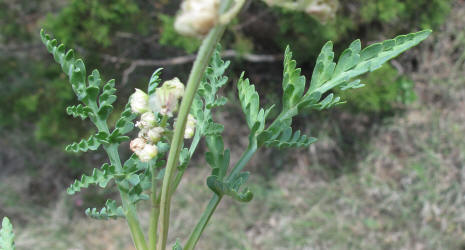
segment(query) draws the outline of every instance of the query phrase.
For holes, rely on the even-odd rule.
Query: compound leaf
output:
[[[77,104],[79,105],[71,106],[67,107],[66,111],[68,115],[72,115],[74,118],[79,117],[83,120],[87,118],[88,116],[92,114],[92,110],[88,107],[81,105],[83,104]]]
[[[252,192],[247,188],[241,191],[239,190],[241,185],[247,181],[249,174],[248,172],[244,172],[239,174],[236,178],[231,181],[225,182],[220,180],[217,176],[213,175],[208,177],[207,182],[208,187],[220,197],[226,195],[231,197],[236,200],[243,202],[247,202],[252,200],[253,196]]]
[[[86,152],[89,150],[97,150],[100,145],[104,144],[109,142],[109,136],[107,133],[103,132],[99,132],[98,134],[92,135],[87,139],[83,139],[79,142],[75,142],[65,147],[65,150],[69,152],[74,152],[76,153],[82,151],[82,152]]]
[[[108,200],[107,201],[104,207],[99,211],[95,208],[87,208],[85,212],[86,215],[92,218],[97,219],[106,220],[111,219],[124,218],[125,216],[124,211],[122,207],[117,205],[115,200]]]
[[[108,183],[114,176],[116,174],[115,167],[106,163],[102,165],[100,169],[96,168],[94,168],[92,173],[90,176],[86,175],[82,175],[81,179],[79,180],[75,180],[75,182],[67,189],[67,193],[71,195],[75,193],[80,191],[83,188],[88,188],[89,185],[94,184],[98,185],[102,188],[106,187]]]

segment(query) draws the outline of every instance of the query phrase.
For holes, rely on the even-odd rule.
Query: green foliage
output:
[[[197,120],[196,129],[196,133],[203,136],[218,135],[222,133],[224,128],[223,125],[214,122],[212,116],[212,109],[225,105],[228,100],[224,97],[218,97],[217,93],[220,88],[225,85],[228,79],[227,77],[223,75],[230,63],[229,61],[224,62],[220,56],[221,48],[219,44],[212,57],[210,65],[206,70],[202,81],[201,82],[192,105],[191,112]]]
[[[412,102],[416,99],[413,82],[404,76],[399,76],[397,70],[387,64],[378,70],[361,78],[362,82],[364,82],[366,86],[360,90],[348,91],[344,91],[336,90],[336,94],[341,95],[342,99],[347,100],[348,104],[347,107],[354,111],[369,112],[384,112],[391,111],[399,104],[408,104]]]
[[[402,22],[407,22],[411,25],[416,24],[422,28],[427,29],[436,27],[441,24],[449,12],[450,10],[451,0],[445,0],[385,0],[377,1],[369,0],[360,0],[361,7],[360,11],[360,15],[365,23],[366,22],[379,21],[383,23],[394,24],[402,24]]]
[[[82,152],[86,152],[89,150],[97,150],[101,143],[106,142],[104,139],[106,139],[106,133],[102,132],[96,135],[92,135],[87,139],[83,139],[79,142],[75,142],[65,147],[65,150],[69,152],[74,152],[76,153],[81,151]]]
[[[79,105],[69,108],[69,113],[82,118],[88,117],[95,124],[98,129],[98,133],[78,143],[74,143],[65,148],[66,150],[75,152],[79,151],[96,150],[101,144],[107,152],[111,152],[112,148],[117,148],[120,143],[129,139],[125,134],[129,133],[134,127],[133,121],[137,115],[132,113],[128,104],[115,124],[115,128],[110,132],[106,121],[113,110],[112,104],[116,101],[115,91],[115,80],[110,80],[100,89],[101,79],[98,71],[94,70],[91,75],[86,78],[86,69],[82,60],[75,58],[72,50],[66,51],[63,44],[58,45],[57,40],[53,40],[41,30],[41,37],[49,52],[53,55],[55,60],[61,65],[64,72],[69,78],[72,87],[77,97],[84,105]],[[109,164],[104,164],[101,169],[94,169],[93,173],[89,176],[85,175],[80,180],[76,180],[74,184],[68,189],[68,193],[73,194],[82,188],[86,188],[91,184],[97,184],[101,187],[105,187],[111,179],[115,179],[119,188],[128,194],[130,202],[135,203],[140,200],[148,199],[148,196],[142,192],[150,187],[151,172],[147,165],[138,161],[137,157],[133,156],[125,163],[123,169]],[[94,209],[88,211],[89,216],[97,218],[113,217],[118,215],[117,210],[113,202],[108,202],[106,208],[99,212]],[[153,75],[151,83],[156,82],[156,74]],[[110,159],[115,156],[109,153]]]
[[[98,147],[97,143],[113,144],[117,144],[129,138],[125,134],[131,131],[134,126],[131,120],[135,119],[135,115],[131,114],[129,106],[127,106],[117,123],[115,129],[109,134],[106,123],[109,116],[113,109],[112,105],[116,100],[115,91],[115,81],[111,80],[106,83],[100,92],[101,79],[98,70],[93,70],[86,82],[86,70],[83,60],[75,58],[73,50],[66,51],[63,44],[58,45],[57,39],[52,40],[42,29],[41,34],[42,41],[46,45],[47,49],[54,57],[55,61],[61,65],[63,71],[68,77],[74,91],[79,100],[83,102],[86,106],[77,106],[67,109],[71,112],[74,111],[79,112],[78,108],[83,112],[75,114],[81,117],[89,117],[92,122],[97,126],[100,132],[86,141],[82,141],[69,147],[70,150],[85,150],[90,149],[94,150]]]
[[[183,249],[181,243],[180,244],[179,239],[177,239],[175,243],[176,244],[174,244],[172,249],[175,250],[181,250]]]
[[[173,46],[184,49],[188,53],[193,53],[200,47],[201,41],[195,38],[183,36],[176,32],[174,28],[174,17],[167,15],[163,14],[159,14],[158,17],[161,23],[161,36],[159,40],[160,44],[169,46]]]
[[[297,147],[306,146],[314,142],[315,138],[300,136],[299,130],[293,136],[291,126],[293,117],[303,111],[313,109],[322,110],[341,103],[340,98],[331,93],[322,98],[327,92],[337,87],[342,90],[361,87],[360,82],[353,79],[367,72],[379,69],[384,63],[427,38],[432,31],[426,30],[415,33],[399,36],[393,39],[371,45],[362,50],[360,40],[354,41],[339,57],[337,65],[334,61],[334,55],[332,42],[327,42],[323,47],[316,63],[308,90],[304,93],[306,86],[305,77],[300,75],[300,69],[296,68],[296,64],[289,49],[286,50],[284,62],[283,85],[283,106],[280,114],[267,129],[263,129],[267,112],[261,109],[259,113],[258,95],[253,86],[246,81],[239,81],[239,97],[250,128],[253,132],[255,126],[259,145],[283,147]],[[260,117],[260,125],[253,125],[256,117]]]
[[[230,161],[230,154],[229,150],[225,150],[222,135],[224,127],[220,124],[214,122],[212,116],[212,109],[223,106],[228,100],[224,97],[217,95],[218,90],[225,85],[228,79],[224,74],[230,63],[229,61],[223,61],[220,56],[221,46],[217,44],[217,47],[213,54],[211,61],[205,72],[191,108],[191,112],[197,120],[196,129],[196,134],[194,137],[194,142],[196,137],[205,136],[208,152],[205,153],[206,160],[212,169],[211,174],[207,179],[207,184],[209,188],[219,196],[227,195],[237,200],[246,202],[251,200],[253,196],[251,192],[246,189],[240,194],[239,187],[247,181],[248,173],[243,173],[238,177],[231,180],[225,180]]]
[[[3,250],[14,250],[15,248],[14,238],[15,236],[13,231],[13,227],[8,218],[4,217],[2,221],[2,226],[0,230],[0,249]]]
[[[61,38],[65,44],[78,43],[87,47],[95,47],[98,45],[106,47],[112,45],[116,31],[132,30],[136,29],[140,32],[147,32],[147,28],[151,26],[151,22],[149,16],[144,14],[136,2],[128,0],[105,1],[95,0],[73,0],[55,16],[49,15],[45,21],[44,24],[47,29],[54,30],[55,35]]]
[[[92,218],[97,219],[103,220],[114,219],[125,217],[123,209],[121,206],[117,206],[116,201],[112,200],[107,200],[107,201],[104,207],[99,211],[95,208],[89,208],[85,210],[86,215]]]
[[[92,184],[96,184],[100,186],[102,188],[104,188],[113,177],[116,173],[115,167],[108,164],[109,163],[104,163],[101,167],[101,169],[99,169],[95,168],[90,176],[86,175],[82,175],[81,179],[79,180],[75,180],[75,182],[67,189],[67,193],[72,195],[81,190],[81,188],[88,188],[88,186]]]
[[[245,183],[248,179],[249,174],[248,172],[244,172],[239,174],[239,176],[232,181],[225,182],[219,181],[217,176],[211,176],[207,178],[207,184],[209,188],[213,190],[216,194],[220,196],[227,195],[233,198],[238,201],[245,202],[252,200],[253,196],[252,192],[246,187],[243,191],[239,191],[240,186]]]

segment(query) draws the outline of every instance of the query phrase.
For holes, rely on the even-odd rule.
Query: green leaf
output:
[[[148,86],[148,95],[150,95],[154,94],[156,89],[160,83],[161,81],[160,75],[163,68],[157,68],[159,69],[155,70],[150,79]]]
[[[83,188],[88,188],[89,185],[94,184],[98,185],[102,188],[106,187],[108,183],[114,176],[116,174],[115,167],[110,165],[106,163],[102,165],[100,169],[94,168],[92,173],[90,176],[86,175],[82,175],[81,179],[79,180],[75,180],[75,182],[67,189],[67,193],[71,195],[75,194],[75,193],[80,191]]]
[[[138,115],[132,112],[132,111],[129,103],[127,103],[123,112],[122,112],[120,117],[116,123],[115,128],[118,132],[120,135],[124,135],[132,131],[134,127],[134,125],[133,121],[137,116]]]
[[[210,150],[205,154],[207,163],[211,166],[212,170],[212,175],[216,175],[217,177],[221,179],[225,176],[229,166],[230,160],[230,154],[229,150],[224,150],[224,145],[223,140],[221,135],[210,136],[206,137],[207,147]]]
[[[208,187],[220,197],[226,195],[231,197],[236,200],[243,202],[247,202],[252,200],[253,196],[252,192],[246,188],[240,192],[240,186],[246,182],[248,178],[249,174],[248,172],[244,172],[239,174],[236,178],[229,182],[225,182],[220,180],[217,176],[212,175],[207,178],[207,183]]]
[[[354,41],[340,56],[337,65],[334,61],[333,42],[327,42],[323,47],[317,59],[309,89],[303,94],[305,87],[305,78],[300,75],[301,70],[296,67],[296,63],[292,58],[292,52],[287,48],[285,54],[283,80],[283,108],[280,114],[268,128],[263,131],[256,129],[260,132],[257,136],[259,145],[269,146],[281,148],[296,147],[305,147],[317,140],[314,138],[301,135],[299,131],[292,133],[292,118],[304,110],[314,109],[323,110],[344,103],[339,96],[327,92],[336,87],[344,90],[363,87],[359,80],[351,80],[364,73],[378,69],[384,63],[427,38],[432,31],[426,30],[406,35],[399,36],[394,39],[371,45],[361,51],[361,40]],[[249,127],[253,126],[258,112],[258,95],[253,87],[246,81],[240,91],[241,104],[245,113]]]
[[[238,90],[239,98],[243,112],[244,112],[246,119],[248,125],[251,130],[251,137],[255,136],[262,132],[265,126],[265,122],[267,117],[273,106],[265,110],[259,106],[259,96],[256,90],[254,85],[250,84],[249,80],[244,78],[244,72],[239,79],[238,84]]]
[[[106,220],[111,219],[124,218],[125,216],[124,211],[122,207],[117,205],[115,200],[108,200],[107,201],[104,207],[99,211],[95,208],[87,208],[85,212],[86,215],[92,218],[97,219]]]
[[[79,100],[83,100],[86,95],[86,81],[85,83],[86,71],[85,66],[82,60],[74,58],[74,52],[71,50],[66,51],[63,44],[58,45],[58,41],[55,39],[51,39],[49,35],[45,34],[44,30],[41,30],[40,34],[42,41],[46,46],[47,50],[53,55],[55,61],[61,65],[64,73],[68,76],[73,89]]]
[[[74,118],[79,117],[83,120],[87,118],[88,116],[92,114],[92,110],[88,107],[81,105],[83,104],[78,104],[78,105],[67,107],[66,111],[68,115],[72,115]]]
[[[212,109],[225,105],[228,100],[224,97],[217,95],[218,90],[225,85],[228,79],[224,74],[229,65],[229,61],[223,61],[220,56],[221,46],[218,44],[216,49],[213,54],[210,64],[207,68],[196,95],[191,109],[191,113],[197,121],[196,128],[199,131],[197,136],[206,135],[215,135],[223,133],[223,125],[214,122],[212,118]]]
[[[8,218],[7,217],[3,217],[2,224],[2,226],[0,230],[0,249],[5,250],[13,250],[15,249],[15,245],[14,240],[15,236],[13,231],[13,227]]]
[[[305,77],[300,75],[301,69],[296,67],[296,61],[292,59],[292,53],[288,45],[285,52],[284,64],[283,77],[283,82],[282,82],[284,94],[283,97],[283,103],[284,109],[288,109],[291,107],[296,105],[300,100],[304,92],[305,88],[306,81]]]
[[[179,240],[180,239],[176,239],[176,240],[175,244],[174,244],[172,249],[175,250],[183,250],[183,248]]]
[[[114,94],[116,92],[115,85],[115,80],[113,79],[111,79],[104,85],[103,90],[100,96],[99,97],[99,105],[100,107],[105,106],[110,106],[115,102],[117,98]]]
[[[76,153],[82,151],[82,152],[86,152],[89,150],[97,150],[100,145],[104,144],[109,142],[109,135],[104,132],[100,132],[96,134],[91,136],[87,139],[83,139],[79,142],[75,142],[65,147],[65,150],[69,152],[74,152]]]
[[[318,92],[322,94],[338,86],[350,83],[351,79],[368,72],[373,71],[381,67],[386,62],[412,47],[416,46],[430,35],[431,30],[424,30],[419,32],[406,35],[401,35],[393,39],[371,45],[362,50],[359,40],[354,41],[342,54],[339,59],[337,65],[333,62],[334,54],[330,43],[324,46],[318,58],[317,63],[312,76],[310,87],[301,103],[305,101],[312,93]],[[315,103],[306,103],[306,105],[299,105],[299,109],[306,108],[310,105]]]
[[[263,145],[269,147],[276,147],[280,149],[288,148],[307,147],[311,144],[317,141],[317,139],[313,137],[308,137],[305,135],[301,135],[299,130],[292,134],[292,127],[287,127],[277,134],[279,136],[273,136],[268,132],[264,133],[259,136],[259,141],[263,141]]]
[[[145,200],[150,199],[148,195],[143,192],[151,188],[151,169],[149,168],[149,163],[139,161],[136,155],[134,154],[124,163],[123,172],[116,177],[118,185],[121,190],[125,192],[129,195],[129,202],[136,203],[141,200]],[[162,159],[157,157],[150,164],[154,164],[158,167],[164,166],[165,161]]]
[[[98,70],[94,70],[87,78],[88,85],[86,82],[86,68],[82,59],[75,58],[72,50],[66,51],[63,44],[58,45],[57,40],[51,39],[49,35],[45,34],[44,30],[41,30],[40,35],[43,42],[46,46],[48,51],[52,54],[56,62],[57,62],[61,65],[64,72],[68,77],[73,89],[79,100],[83,102],[86,106],[80,105],[69,107],[66,112],[76,117],[78,116],[83,119],[90,117],[92,122],[98,127],[100,131],[105,131],[108,129],[101,127],[106,125],[107,120],[113,110],[113,104],[117,98],[115,94],[116,91],[114,79],[108,81],[100,91],[100,86],[102,81]],[[123,130],[118,132],[121,134],[125,134],[131,130],[130,125]],[[152,82],[157,80],[152,78]]]

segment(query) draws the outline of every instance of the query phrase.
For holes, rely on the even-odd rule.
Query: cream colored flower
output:
[[[150,96],[149,101],[150,108],[155,112],[162,114],[162,115],[173,116],[173,112],[177,111],[178,104],[178,100],[181,98],[184,93],[184,86],[178,78],[173,79],[165,82],[161,87],[157,88],[154,95]]]
[[[141,138],[136,138],[130,142],[130,149],[139,157],[140,161],[145,162],[147,162],[156,156],[158,152],[158,148],[155,145],[147,144],[145,140]]]
[[[136,153],[136,154],[139,158],[141,162],[147,162],[149,161],[156,156],[158,152],[158,148],[154,145],[149,144],[145,144],[144,148],[142,150],[134,152]]]
[[[182,35],[198,37],[202,37],[206,35],[213,27],[217,23],[219,14],[218,12],[220,0],[184,0],[181,6],[180,12],[178,14],[176,18],[174,26],[176,31]]]
[[[184,94],[184,92],[185,88],[183,83],[176,77],[172,79],[164,82],[162,86],[163,87],[169,89],[170,92],[177,98],[181,98]]]
[[[146,144],[145,140],[141,138],[136,138],[130,142],[130,149],[134,152],[142,151]]]
[[[130,105],[133,112],[139,114],[144,113],[148,111],[148,101],[149,97],[146,93],[141,90],[136,88],[134,93],[131,95],[130,100]]]
[[[142,113],[140,121],[136,122],[136,124],[135,126],[141,129],[148,129],[153,128],[156,124],[156,118],[152,111]]]
[[[314,18],[323,23],[325,23],[329,20],[335,17],[339,4],[338,0],[262,0],[270,6],[279,6],[286,9],[290,9],[296,11],[303,11]]]
[[[334,18],[336,12],[338,7],[338,3],[337,0],[317,0],[310,3],[306,6],[305,11],[307,14],[312,16],[318,20],[323,23],[327,22],[330,19]]]
[[[146,134],[147,138],[153,143],[154,143],[158,142],[161,138],[164,131],[165,130],[161,127],[155,127],[150,129],[149,129]]]
[[[185,139],[189,139],[193,137],[195,132],[196,121],[194,117],[190,114],[189,114],[187,118],[186,126],[184,136]]]

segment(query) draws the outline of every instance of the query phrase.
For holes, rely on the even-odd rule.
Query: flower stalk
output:
[[[158,224],[158,235],[157,250],[163,250],[166,248],[169,225],[171,198],[172,193],[170,189],[174,180],[174,170],[178,163],[179,155],[182,147],[187,119],[195,94],[198,88],[204,72],[210,60],[211,56],[225,29],[226,24],[217,24],[209,33],[202,43],[187,82],[186,90],[182,100],[176,123],[173,137],[169,153],[162,186],[160,205],[160,212]],[[225,13],[229,8],[233,1],[231,0],[224,0],[220,7],[220,14]]]

